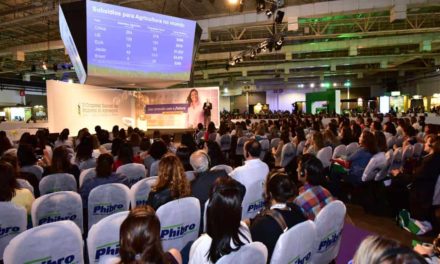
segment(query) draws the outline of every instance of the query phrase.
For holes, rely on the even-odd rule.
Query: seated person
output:
[[[246,225],[241,223],[241,206],[244,195],[243,186],[235,180],[229,177],[220,177],[215,182],[210,192],[208,207],[206,211],[207,233],[202,235],[195,241],[191,247],[189,258],[189,264],[215,263],[223,256],[239,251],[242,246],[252,242],[251,236],[249,230]]]
[[[326,179],[324,173],[324,169],[321,161],[314,156],[309,154],[307,154],[302,156],[298,163],[298,181],[304,184],[300,189],[300,193],[293,202],[300,207],[308,219],[313,220],[323,207],[335,199],[327,189],[322,186],[326,184]]]
[[[147,201],[147,204],[151,206],[156,210],[162,205],[173,200],[182,198],[187,197],[191,194],[190,185],[188,181],[182,164],[176,155],[170,153],[167,154],[160,160],[158,168],[158,178],[156,184],[152,188]]]
[[[96,172],[96,176],[92,178],[86,179],[84,181],[79,192],[81,196],[83,203],[83,208],[87,208],[88,202],[88,197],[93,188],[102,185],[112,183],[120,183],[124,184],[128,186],[129,182],[127,176],[117,174],[112,171],[113,161],[113,157],[110,153],[106,153],[100,155],[97,160],[97,165],[95,170]]]
[[[301,210],[297,205],[292,203],[297,195],[297,189],[293,182],[289,178],[286,174],[276,172],[272,175],[269,175],[267,180],[265,193],[267,208],[264,210],[253,220],[250,228],[253,241],[260,241],[268,248],[268,260],[270,260],[277,241],[280,235],[290,228],[297,224],[307,220]]]

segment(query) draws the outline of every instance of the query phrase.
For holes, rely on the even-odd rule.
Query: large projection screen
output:
[[[139,107],[143,107],[137,111],[144,114],[142,118],[146,120],[148,129],[179,129],[196,128],[198,123],[204,123],[203,106],[207,99],[212,103],[211,119],[218,127],[219,123],[219,87],[207,87],[205,88],[196,88],[174,89],[164,90],[158,91],[154,90],[150,91],[146,91],[142,93],[142,103]],[[193,93],[193,98],[194,102],[190,105],[191,93]],[[198,94],[195,99],[194,94]]]

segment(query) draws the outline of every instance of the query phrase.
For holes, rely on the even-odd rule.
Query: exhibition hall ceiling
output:
[[[374,3],[380,0],[358,0],[358,6],[337,11],[329,9],[333,1],[285,0],[280,8],[285,14],[282,23],[275,23],[276,12],[270,17],[266,17],[265,12],[271,5],[269,0],[256,21],[211,25],[200,43],[194,69],[194,86],[223,85],[230,87],[254,84],[265,89],[272,87],[283,87],[301,88],[307,85],[328,82],[341,86],[348,81],[359,87],[411,81],[421,77],[437,73],[440,62],[440,1],[404,0],[394,2],[405,2],[404,12],[397,6],[373,6],[361,8],[361,3]],[[74,1],[32,1],[9,0],[0,2],[0,78],[39,81],[67,76],[76,79],[74,71],[62,66],[71,63],[61,44],[58,26],[58,4]],[[238,0],[234,6],[227,0],[114,0],[102,2],[200,21],[204,24],[211,19],[220,18],[227,21],[242,17],[251,17],[256,11],[258,0]],[[328,5],[329,12],[301,12]],[[337,2],[353,5],[357,0],[342,0]],[[267,48],[268,41],[273,44],[272,51]],[[292,17],[292,8],[300,10]],[[278,40],[280,45],[275,49]]]

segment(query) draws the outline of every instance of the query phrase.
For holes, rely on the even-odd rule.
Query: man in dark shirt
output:
[[[203,106],[204,114],[204,124],[206,128],[211,121],[211,117],[212,103],[209,102],[209,99],[206,99],[206,101]]]

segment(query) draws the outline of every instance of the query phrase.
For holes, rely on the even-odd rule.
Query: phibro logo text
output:
[[[161,230],[161,239],[164,240],[171,240],[180,238],[190,233],[198,231],[198,228],[196,228],[196,224],[192,223],[194,224],[190,224],[186,225],[180,224],[172,226],[163,227]]]

